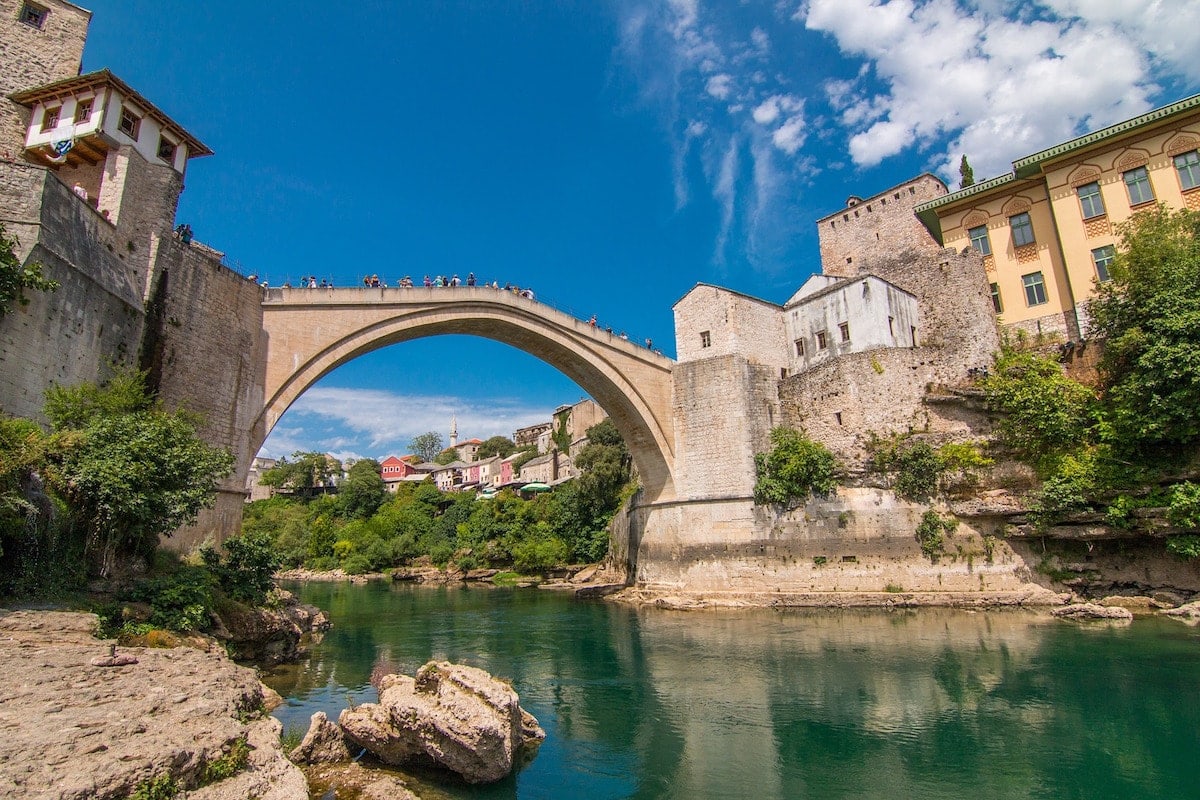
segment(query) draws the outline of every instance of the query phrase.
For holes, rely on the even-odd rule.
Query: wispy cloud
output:
[[[490,398],[486,402],[445,395],[405,395],[382,390],[327,387],[318,386],[307,391],[287,412],[268,438],[262,449],[262,455],[272,457],[289,455],[297,451],[329,452],[338,457],[380,457],[408,452],[408,445],[415,436],[430,431],[440,432],[448,444],[451,417],[456,418],[460,440],[474,437],[485,439],[495,435],[510,437],[515,429],[550,419],[552,408],[535,408],[519,401]]]
[[[670,144],[676,203],[680,210],[707,193],[719,206],[712,261],[720,266],[737,246],[753,266],[771,270],[775,246],[812,222],[809,215],[797,215],[804,191],[821,171],[849,165],[867,170],[900,155],[953,181],[961,155],[967,153],[979,178],[1005,172],[1014,158],[1142,112],[1162,101],[1164,84],[1200,86],[1200,0],[1029,0],[765,0],[735,4],[696,0],[623,0],[617,62],[635,78],[643,102],[659,111]],[[831,42],[841,57],[828,58]]]

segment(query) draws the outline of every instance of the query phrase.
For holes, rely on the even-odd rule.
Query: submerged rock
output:
[[[1163,611],[1164,615],[1175,618],[1190,624],[1196,624],[1200,623],[1200,601],[1196,601],[1191,603]]]
[[[418,761],[430,761],[459,774],[470,783],[493,782],[509,774],[521,749],[538,745],[546,736],[534,717],[520,708],[518,694],[505,683],[476,668],[444,662],[428,662],[412,677],[388,674],[380,681],[380,702],[345,710],[338,720],[348,739],[362,746],[384,762],[397,765]]]

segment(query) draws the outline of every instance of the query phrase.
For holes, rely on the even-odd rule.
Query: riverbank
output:
[[[279,745],[280,723],[266,714],[265,689],[254,670],[234,664],[221,649],[116,647],[116,641],[96,639],[97,616],[73,611],[0,611],[0,790],[0,796],[62,800],[112,800],[173,785],[189,800],[291,800],[309,797],[303,773],[287,760]]]

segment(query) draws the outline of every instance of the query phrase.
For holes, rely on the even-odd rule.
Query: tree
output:
[[[446,448],[434,456],[433,462],[440,465],[447,465],[458,459],[458,450],[455,448]]]
[[[968,162],[967,156],[964,154],[961,159],[959,168],[960,176],[960,181],[959,188],[962,189],[973,185],[975,181],[972,169]]]
[[[503,458],[509,456],[516,450],[516,446],[511,440],[506,437],[500,436],[493,436],[483,442],[478,449],[476,453],[476,459],[480,460],[497,456]]]
[[[409,446],[410,451],[419,457],[422,462],[431,462],[443,449],[443,440],[441,434],[434,431],[430,431],[414,437]]]
[[[102,576],[109,575],[121,557],[151,555],[161,537],[194,520],[200,510],[212,504],[219,479],[228,474],[234,459],[229,452],[202,443],[196,432],[197,419],[184,411],[167,412],[145,392],[143,374],[125,372],[113,378],[114,396],[109,397],[104,386],[49,389],[46,411],[55,431],[50,447],[45,477],[58,494],[67,500],[71,516],[86,534],[85,549]]]
[[[342,516],[359,519],[366,519],[374,515],[387,496],[387,488],[381,476],[379,463],[373,459],[363,459],[354,463],[350,468],[347,480],[339,487],[338,505]]]
[[[0,316],[7,314],[10,309],[10,303],[14,300],[23,305],[28,303],[23,290],[30,289],[45,291],[53,291],[59,288],[59,283],[43,276],[41,264],[33,263],[22,265],[15,252],[16,239],[8,236],[3,226],[0,224]]]
[[[291,462],[286,458],[281,459],[276,466],[264,471],[259,479],[262,484],[277,489],[287,489],[302,497],[310,498],[322,487],[328,484],[335,471],[340,473],[341,463],[323,453],[298,451],[293,453]]]
[[[1089,303],[1090,333],[1106,340],[1100,365],[1106,420],[1111,427],[1113,443],[1121,452],[1148,455],[1158,450],[1184,447],[1200,439],[1200,369],[1200,212],[1183,209],[1173,213],[1160,206],[1156,210],[1140,213],[1120,227],[1118,253],[1110,267],[1111,280],[1098,284],[1096,297]]]

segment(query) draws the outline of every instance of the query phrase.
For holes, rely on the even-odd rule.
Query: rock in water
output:
[[[427,758],[461,775],[467,782],[482,783],[501,779],[512,771],[515,757],[521,748],[539,743],[546,735],[533,717],[519,707],[519,697],[511,687],[477,668],[443,662],[429,662],[412,677],[388,674],[380,681],[380,703],[363,705],[343,712],[338,721],[347,737],[387,763],[396,764]]]
[[[301,743],[289,755],[290,760],[295,763],[309,764],[350,761],[352,755],[347,746],[344,734],[338,726],[329,721],[325,713],[319,711],[312,715],[309,729]]]
[[[1080,621],[1087,620],[1132,621],[1133,615],[1128,609],[1116,606],[1104,606],[1091,603],[1079,603],[1052,609],[1050,613],[1054,616],[1061,618]]]

